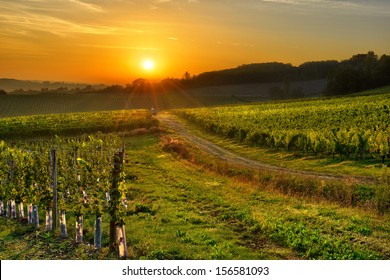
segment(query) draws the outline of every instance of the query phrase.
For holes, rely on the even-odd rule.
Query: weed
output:
[[[296,224],[289,224],[279,221],[274,226],[273,232],[271,234],[272,238],[277,242],[285,244],[297,251],[305,258],[312,259],[371,259],[380,258],[377,254],[369,250],[365,249],[354,248],[354,247],[348,239],[348,235],[342,238],[333,238],[322,233],[317,229],[311,229],[302,223],[300,222]],[[367,229],[360,228],[363,232]]]
[[[145,259],[154,260],[182,260],[186,259],[182,252],[178,249],[172,248],[174,249],[162,250],[156,250],[151,252],[146,255]]]
[[[389,212],[390,208],[390,185],[386,184],[386,185],[381,184],[383,185],[378,186],[376,191],[376,195],[375,200],[376,198],[376,204],[378,212],[383,215],[388,212]]]
[[[148,205],[140,204],[142,203],[137,203],[135,206],[133,213],[135,214],[142,213],[147,213],[153,215],[155,214],[155,211],[151,209]]]
[[[212,251],[210,255],[210,258],[214,260],[225,260],[232,259],[233,257],[233,255],[231,251],[231,244],[229,243],[224,242],[224,243],[220,245],[216,245],[212,247]]]

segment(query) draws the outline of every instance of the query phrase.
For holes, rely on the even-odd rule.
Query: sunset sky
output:
[[[308,61],[335,59],[339,60],[346,59],[357,53],[366,53],[371,50],[378,54],[390,54],[390,1],[384,0],[171,0],[0,0],[0,78],[12,78],[32,80],[50,80],[101,83],[128,83],[137,78],[159,79],[167,77],[181,77],[187,71],[193,74],[251,63],[277,61],[296,65]]]

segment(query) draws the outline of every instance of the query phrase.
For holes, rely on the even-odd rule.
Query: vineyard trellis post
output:
[[[122,202],[121,199],[121,194],[119,190],[121,179],[121,175],[123,168],[124,154],[124,150],[123,150],[115,154],[114,161],[114,165],[112,179],[112,185],[110,191],[110,204],[109,208],[110,220],[110,235],[109,244],[110,250],[115,250],[116,240],[118,238],[119,254],[122,259],[127,257],[126,239],[123,222],[119,221],[119,208]]]
[[[50,159],[51,167],[52,187],[53,191],[53,211],[52,215],[53,225],[53,229],[54,231],[57,227],[57,175],[56,156],[56,149],[52,149],[51,151],[51,155]]]

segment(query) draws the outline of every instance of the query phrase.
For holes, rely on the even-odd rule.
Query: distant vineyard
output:
[[[149,128],[157,124],[157,120],[153,119],[150,111],[146,110],[123,110],[119,111],[105,111],[99,112],[77,113],[49,115],[43,115],[27,116],[8,118],[0,118],[0,139],[14,139],[22,137],[34,137],[62,135],[73,135],[86,133],[124,131],[139,128]]]
[[[390,138],[390,94],[363,96],[290,102],[268,103],[253,105],[176,110],[176,113],[193,123],[197,124],[209,132],[255,146],[259,146],[286,149],[290,151],[299,151],[306,154],[326,154],[334,156],[338,155],[343,158],[364,158],[368,156],[379,157],[383,160],[389,154]]]

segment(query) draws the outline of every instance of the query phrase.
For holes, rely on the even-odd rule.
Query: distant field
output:
[[[244,104],[250,102],[257,102],[271,99],[269,93],[271,88],[284,86],[280,83],[237,85],[194,89],[183,91],[165,93],[141,94],[126,95],[122,94],[85,94],[73,95],[69,94],[47,95],[16,95],[0,96],[0,117],[10,117],[28,115],[52,114],[82,112],[119,110],[138,109],[149,109],[152,107],[162,110],[177,108],[211,106],[225,104]],[[314,81],[291,83],[291,87],[297,87],[301,88],[303,93],[311,96],[320,94],[323,90],[325,86],[325,80],[316,80]]]

